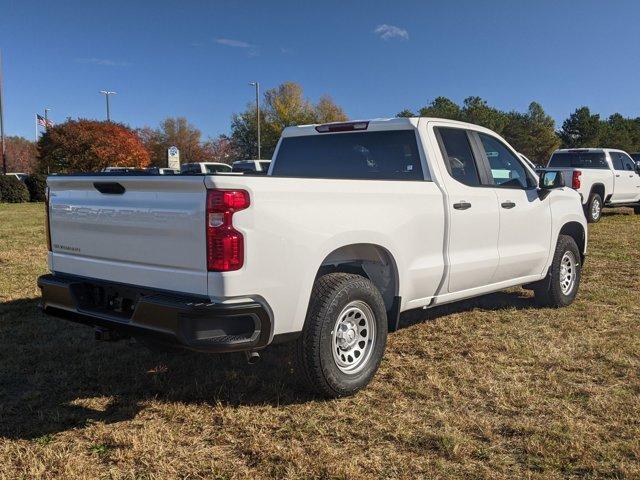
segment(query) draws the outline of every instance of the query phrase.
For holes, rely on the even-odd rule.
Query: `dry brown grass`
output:
[[[42,205],[0,205],[0,478],[469,478],[640,478],[640,259],[640,218],[625,210],[610,211],[591,231],[589,255],[578,300],[569,308],[558,310],[534,308],[529,293],[519,289],[436,310],[411,312],[403,317],[403,329],[390,336],[387,354],[371,386],[352,398],[324,402],[308,395],[292,378],[286,348],[271,349],[258,366],[247,366],[240,355],[214,356],[190,354],[173,357],[154,355],[132,342],[95,345],[89,328],[46,318],[37,311],[36,277],[46,271]]]

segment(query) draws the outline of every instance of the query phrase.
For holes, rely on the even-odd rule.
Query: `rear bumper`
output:
[[[84,324],[117,331],[128,335],[152,338],[167,344],[181,346],[188,349],[209,352],[223,352],[259,349],[268,345],[272,335],[273,323],[268,310],[258,302],[250,301],[238,303],[212,303],[209,298],[197,297],[80,277],[56,274],[39,276],[38,285],[42,293],[41,307],[45,313]]]

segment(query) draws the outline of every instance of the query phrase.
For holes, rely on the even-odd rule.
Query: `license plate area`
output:
[[[103,285],[83,282],[73,285],[72,291],[76,299],[79,310],[100,315],[105,315],[127,321],[131,319],[140,296],[139,292],[121,286]]]

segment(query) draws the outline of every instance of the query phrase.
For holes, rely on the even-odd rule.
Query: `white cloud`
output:
[[[386,40],[394,39],[395,38],[403,40],[409,40],[409,35],[408,31],[399,27],[392,25],[382,24],[375,27],[374,33],[378,35],[381,39]]]
[[[247,49],[249,48],[253,48],[254,46],[246,42],[240,40],[224,38],[218,38],[214,41],[219,44],[235,48],[243,48]]]
[[[233,48],[237,48],[244,49],[250,57],[258,56],[260,52],[259,51],[259,47],[257,46],[241,40],[225,38],[216,38],[215,41],[218,44],[226,46]]]
[[[132,65],[128,62],[116,61],[115,60],[100,58],[80,58],[76,60],[81,63],[98,65],[102,66],[117,67],[127,66]]]

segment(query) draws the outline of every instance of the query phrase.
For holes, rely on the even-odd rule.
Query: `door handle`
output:
[[[514,208],[516,205],[517,204],[511,201],[507,201],[502,203],[501,204],[502,208],[509,209]]]
[[[619,178],[620,176],[620,174],[616,174],[615,177]]]
[[[465,210],[471,208],[471,203],[464,201],[463,201],[453,204],[453,208],[459,210]]]

